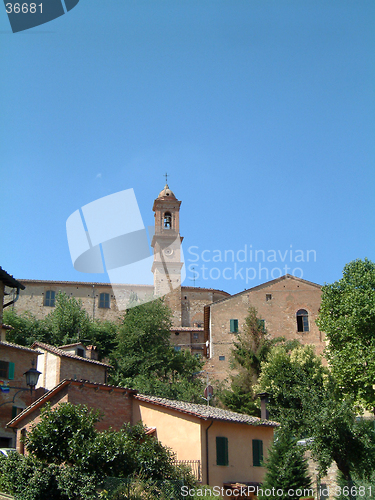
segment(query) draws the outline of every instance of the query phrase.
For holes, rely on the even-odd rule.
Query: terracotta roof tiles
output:
[[[252,425],[256,425],[276,427],[280,425],[279,423],[269,420],[260,419],[260,418],[223,409],[205,405],[190,403],[162,398],[153,396],[148,396],[140,394],[133,396],[139,400],[189,414],[205,420],[216,420],[237,423],[242,423]]]
[[[102,366],[108,368],[112,368],[112,366],[108,364],[76,355],[67,351],[65,351],[54,346],[37,341],[32,346],[38,347],[54,354],[61,357],[67,357],[78,361],[91,363]]]

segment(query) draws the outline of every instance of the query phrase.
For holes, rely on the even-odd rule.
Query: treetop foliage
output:
[[[321,331],[325,332],[328,342],[326,354],[335,377],[344,394],[351,396],[368,409],[375,408],[375,392],[373,386],[375,378],[375,264],[367,259],[351,261],[344,268],[342,278],[334,283],[325,285],[322,290],[322,299],[319,317],[316,323]]]

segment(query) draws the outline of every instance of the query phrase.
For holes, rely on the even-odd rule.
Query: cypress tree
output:
[[[267,470],[265,478],[260,488],[262,491],[258,497],[262,500],[297,500],[302,497],[312,496],[311,480],[308,474],[308,468],[307,461],[304,457],[305,448],[297,444],[296,439],[292,437],[286,430],[282,430],[276,433],[274,442],[269,451],[268,458],[264,464]]]

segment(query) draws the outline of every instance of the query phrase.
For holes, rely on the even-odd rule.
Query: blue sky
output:
[[[134,188],[145,226],[153,224],[152,202],[164,185],[163,173],[168,172],[170,187],[182,202],[180,217],[186,264],[195,266],[196,277],[189,270],[185,284],[223,289],[232,294],[278,276],[286,264],[297,275],[321,284],[339,279],[344,265],[355,258],[374,258],[374,121],[375,3],[370,1],[166,0],[83,0],[67,14],[47,24],[13,35],[4,9],[0,8],[1,128],[1,242],[0,265],[17,278],[108,282],[106,274],[84,274],[73,269],[66,237],[66,220],[75,210],[99,198],[129,188]],[[227,253],[227,262],[214,262],[215,250]],[[256,261],[250,262],[250,250],[259,250]],[[247,262],[241,262],[240,250],[246,250]]]

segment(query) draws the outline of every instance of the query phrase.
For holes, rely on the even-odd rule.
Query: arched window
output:
[[[110,295],[107,293],[101,293],[99,296],[99,308],[110,308]]]
[[[167,229],[171,229],[172,223],[172,217],[170,213],[168,212],[167,211],[164,215],[164,228]]]
[[[47,290],[45,294],[45,298],[44,305],[50,307],[55,307],[55,291],[51,290]]]
[[[308,332],[309,330],[308,312],[303,309],[299,309],[301,310],[298,310],[296,315],[297,321],[297,331],[300,332]]]

